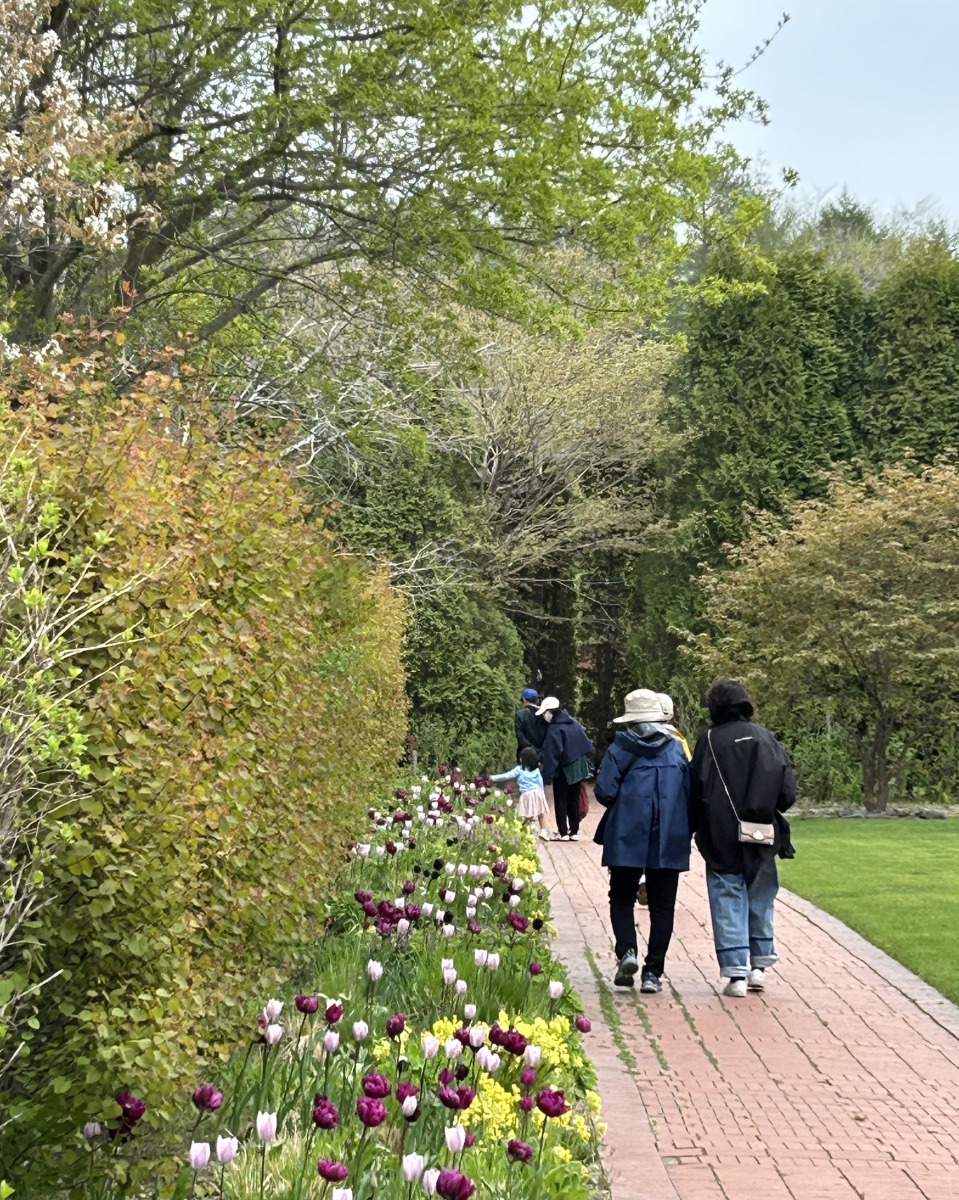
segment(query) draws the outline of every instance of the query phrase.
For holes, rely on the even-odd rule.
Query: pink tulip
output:
[[[264,1142],[269,1142],[275,1137],[277,1126],[277,1113],[259,1112],[256,1118],[256,1127],[259,1138]]]
[[[465,1146],[466,1130],[461,1126],[449,1126],[445,1128],[445,1139],[447,1147],[451,1154],[455,1154],[461,1152]]]
[[[218,1136],[216,1144],[216,1152],[218,1161],[222,1164],[226,1164],[232,1161],[238,1151],[239,1145],[238,1138]]]
[[[278,1024],[269,1024],[266,1028],[264,1036],[267,1044],[271,1046],[276,1044],[282,1036],[284,1031],[282,1026]]]
[[[211,1148],[209,1142],[192,1142],[189,1152],[189,1165],[194,1171],[198,1171],[206,1167],[209,1164]]]
[[[358,1042],[362,1042],[367,1038],[369,1031],[368,1025],[365,1021],[359,1020],[353,1024],[353,1037]]]
[[[424,1171],[422,1178],[422,1185],[428,1196],[432,1196],[436,1194],[437,1182],[441,1173],[440,1169],[436,1168],[431,1168]]]
[[[422,1155],[415,1153],[405,1154],[402,1160],[402,1170],[405,1180],[412,1183],[418,1180],[424,1171],[425,1160]]]

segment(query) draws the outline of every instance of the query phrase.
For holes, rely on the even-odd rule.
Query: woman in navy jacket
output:
[[[690,774],[684,750],[667,728],[658,693],[641,688],[626,697],[625,712],[613,722],[627,727],[617,734],[602,763],[595,785],[596,800],[607,808],[593,839],[603,846],[602,863],[610,869],[610,918],[616,944],[617,967],[614,984],[630,988],[639,969],[634,908],[639,880],[645,871],[651,929],[641,979],[641,992],[660,992],[665,959],[673,930],[675,905],[680,873],[690,868]]]

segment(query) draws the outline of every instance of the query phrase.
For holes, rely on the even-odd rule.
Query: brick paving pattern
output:
[[[959,1009],[842,924],[799,898],[781,891],[777,909],[777,942],[782,961],[770,975],[766,993],[739,1000],[722,997],[712,944],[701,860],[694,851],[692,871],[681,880],[675,932],[661,995],[646,995],[611,986],[613,955],[608,925],[607,876],[591,838],[597,817],[595,804],[577,843],[544,843],[542,854],[562,956],[595,1024],[590,1046],[598,1072],[608,1130],[603,1160],[614,1200],[959,1200]],[[641,953],[647,918],[645,910],[638,909]]]

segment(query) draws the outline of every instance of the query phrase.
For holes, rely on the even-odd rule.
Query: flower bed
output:
[[[194,1113],[176,1182],[163,1194],[255,1200],[269,1196],[289,1200],[407,1200],[426,1194],[448,1199],[554,1197],[585,1200],[598,1158],[598,1096],[580,1037],[590,1028],[549,949],[549,908],[530,831],[511,813],[511,797],[476,780],[470,785],[455,775],[396,793],[394,812],[370,811],[369,840],[355,846],[329,910],[325,933],[312,944],[297,976],[301,989],[295,998],[265,1003],[250,1044],[229,1063],[216,1085],[200,1085],[193,1094]],[[132,1093],[120,1093],[121,1116],[111,1130],[88,1129],[92,1152],[123,1153],[123,1143],[135,1149],[142,1108]]]

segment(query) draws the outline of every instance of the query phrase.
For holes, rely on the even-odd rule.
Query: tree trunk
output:
[[[888,808],[890,780],[890,767],[888,753],[892,725],[884,715],[879,715],[871,734],[860,740],[865,809],[871,812],[884,812]]]

